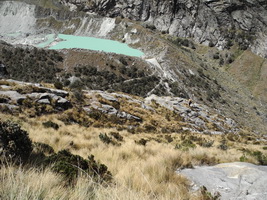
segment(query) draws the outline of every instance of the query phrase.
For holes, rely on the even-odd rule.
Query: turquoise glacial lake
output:
[[[91,50],[109,52],[118,54],[122,54],[130,56],[140,57],[145,54],[139,50],[131,48],[126,44],[111,40],[103,39],[91,37],[73,36],[73,35],[58,34],[58,38],[62,39],[62,41],[61,41],[55,45],[50,47],[49,49],[65,49],[76,48],[87,49]],[[47,45],[49,42],[50,44],[52,39],[50,34],[47,36],[47,40],[44,44],[43,42],[40,47],[43,46]]]

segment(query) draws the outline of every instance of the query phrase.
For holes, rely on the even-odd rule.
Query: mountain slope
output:
[[[1,1],[1,8],[5,14],[0,16],[1,21],[6,21],[13,20],[12,26],[7,26],[5,23],[1,24],[1,34],[5,40],[13,44],[34,44],[33,42],[43,41],[44,37],[50,33],[64,33],[85,36],[92,36],[112,39],[124,42],[133,47],[142,50],[146,55],[141,59],[116,56],[112,58],[119,61],[111,63],[110,55],[101,53],[88,53],[77,50],[67,50],[61,51],[63,60],[57,65],[61,70],[57,76],[63,82],[68,82],[66,79],[77,74],[82,81],[82,85],[92,89],[109,89],[127,92],[137,95],[145,96],[153,94],[162,95],[170,95],[191,98],[196,102],[202,102],[208,106],[215,108],[224,115],[234,119],[241,125],[250,127],[251,130],[264,133],[266,129],[266,107],[264,101],[266,95],[262,92],[257,92],[246,84],[253,81],[257,88],[262,88],[265,84],[264,79],[260,79],[261,73],[253,78],[247,77],[247,83],[242,82],[239,78],[233,78],[242,74],[246,77],[248,73],[239,73],[238,68],[243,66],[238,60],[249,51],[244,51],[237,42],[228,50],[220,51],[215,47],[210,47],[199,45],[187,39],[179,38],[146,28],[144,25],[128,19],[100,17],[82,12],[69,11],[66,9],[55,9],[51,7],[45,8],[41,6],[32,4],[28,4],[21,2],[13,2]],[[98,70],[107,72],[100,75],[102,78],[85,82],[88,78],[83,74],[82,69],[87,62]],[[132,63],[136,63],[136,70],[148,70],[145,74],[148,77],[140,81],[138,76],[133,75],[132,67]],[[111,82],[105,77],[108,72],[111,72],[120,79]],[[7,35],[7,33],[15,30],[19,30],[22,32],[16,37]],[[96,81],[103,80],[103,77],[107,80],[102,83],[100,88],[92,85],[98,85]],[[85,55],[90,55],[95,58],[101,55],[102,59],[91,59]],[[263,69],[260,62],[251,61],[257,64],[257,68]],[[121,74],[120,68],[124,68],[129,74]],[[249,64],[246,66],[249,72],[254,67]],[[23,16],[31,17],[26,24]],[[28,10],[30,14],[25,14],[24,10]],[[252,59],[258,59],[252,53]],[[142,85],[147,85],[144,91]],[[2,59],[9,60],[2,55]],[[133,78],[133,82],[127,81]],[[29,71],[26,73],[33,73],[33,71]],[[135,87],[130,87],[134,83]],[[3,63],[5,66],[9,63]],[[76,64],[76,60],[80,60]],[[79,74],[76,70],[80,70]],[[251,97],[255,94],[255,98]]]
[[[220,48],[227,48],[231,42],[235,40],[245,48],[250,46],[253,52],[262,56],[267,56],[266,51],[267,47],[265,41],[267,37],[266,33],[267,17],[267,5],[266,1],[262,0],[251,1],[247,0],[233,0],[229,1],[223,0],[206,0],[202,1],[196,0],[189,0],[183,1],[179,0],[163,1],[148,0],[142,1],[122,1],[118,0],[84,1],[62,1],[65,5],[76,5],[78,10],[82,10],[88,12],[94,12],[103,16],[115,17],[120,16],[138,21],[144,21],[150,26],[155,26],[156,29],[163,31],[175,36],[193,38],[196,42],[208,45],[215,45]]]

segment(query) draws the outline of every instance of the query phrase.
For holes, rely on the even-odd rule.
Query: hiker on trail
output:
[[[192,99],[189,99],[188,102],[188,106],[191,107],[192,101]]]

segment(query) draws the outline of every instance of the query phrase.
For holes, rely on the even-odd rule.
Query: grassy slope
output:
[[[22,199],[30,195],[38,197],[42,196],[48,199],[57,197],[63,199],[87,199],[89,195],[93,195],[97,199],[202,199],[199,193],[192,193],[189,189],[189,183],[185,178],[178,175],[175,172],[178,168],[189,167],[193,165],[212,165],[217,163],[239,161],[241,157],[245,155],[246,161],[257,164],[258,162],[256,158],[243,151],[244,147],[253,151],[259,150],[263,151],[264,142],[256,142],[257,138],[245,131],[238,137],[231,134],[225,136],[215,135],[201,135],[189,132],[176,132],[168,134],[160,133],[146,133],[142,131],[133,134],[125,130],[118,130],[115,128],[91,127],[84,127],[77,124],[66,125],[60,119],[62,114],[58,114],[44,115],[39,117],[29,118],[22,113],[17,116],[4,114],[0,115],[0,119],[10,119],[22,125],[23,128],[28,131],[31,139],[35,142],[40,142],[48,144],[58,151],[64,149],[68,149],[74,154],[78,154],[85,158],[92,153],[96,159],[108,166],[114,177],[114,184],[107,187],[103,187],[81,177],[75,186],[66,190],[61,177],[52,173],[48,170],[44,171],[32,168],[28,169],[18,169],[11,167],[1,169],[0,174],[0,178],[4,179],[7,184],[0,186],[0,191],[4,197],[13,194],[6,191],[12,191],[14,196],[21,196]],[[110,132],[117,132],[124,138],[120,145],[105,144],[99,138],[99,133],[106,133],[111,137]],[[42,123],[50,120],[58,124],[61,127],[57,130],[50,128],[45,128]],[[152,116],[162,121],[166,116],[159,117],[165,113],[161,111]],[[218,148],[224,139],[228,148],[226,151]],[[201,146],[203,142],[214,141],[213,145],[208,148]],[[147,140],[146,145],[141,145],[137,143],[141,139]],[[178,149],[174,147],[178,144],[182,145]],[[193,144],[183,142],[191,140]],[[36,176],[42,177],[34,181]],[[183,122],[176,121],[178,125]],[[14,185],[14,181],[19,184]],[[24,189],[29,187],[31,190]],[[51,182],[46,180],[54,180]]]

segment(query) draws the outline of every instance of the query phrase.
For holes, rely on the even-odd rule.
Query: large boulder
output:
[[[227,163],[221,164],[214,166],[206,166],[196,167],[193,169],[182,169],[179,173],[184,175],[190,179],[193,183],[193,188],[198,190],[201,186],[205,186],[212,194],[219,192],[221,196],[221,200],[261,200],[266,199],[267,191],[266,182],[267,184],[267,166],[259,166],[248,163],[235,162],[233,163]]]

